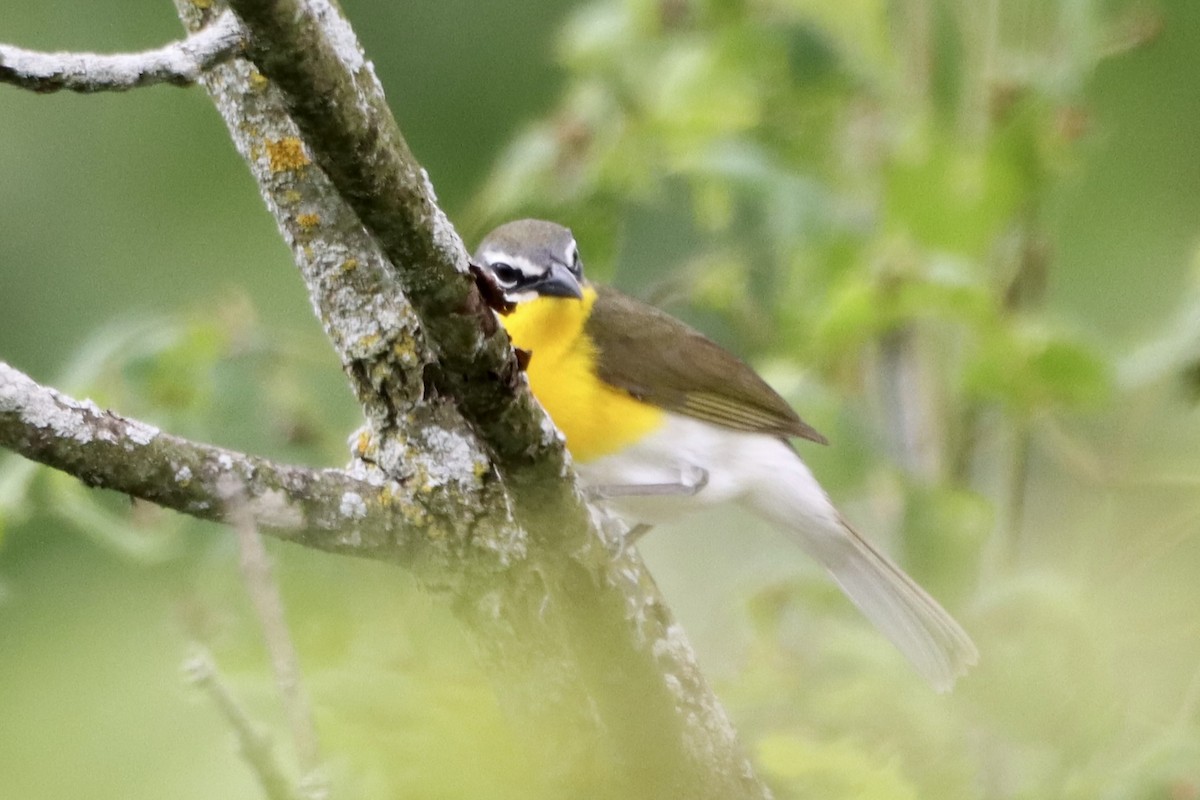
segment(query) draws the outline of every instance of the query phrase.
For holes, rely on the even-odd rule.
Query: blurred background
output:
[[[949,697],[932,694],[807,561],[772,532],[730,510],[657,531],[639,545],[764,775],[780,798],[1077,798],[1186,800],[1200,797],[1200,248],[1200,5],[1190,0],[624,0],[344,2],[408,139],[470,247],[493,224],[518,215],[549,216],[575,229],[589,274],[672,310],[752,361],[834,445],[801,451],[849,518],[899,558],[976,636],[982,663]],[[34,94],[0,86],[0,358],[50,384],[183,435],[307,465],[342,465],[357,413],[275,228],[203,91],[160,88],[92,97]],[[0,794],[23,798],[259,798],[226,723],[180,668],[197,642],[213,653],[224,680],[288,754],[280,713],[227,531],[128,503],[0,454]],[[271,546],[338,797],[551,797],[525,764],[452,617],[398,569]],[[0,39],[30,49],[142,50],[179,35],[170,3],[44,0],[0,8]]]

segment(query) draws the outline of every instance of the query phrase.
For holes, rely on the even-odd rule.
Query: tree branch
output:
[[[217,17],[212,24],[183,40],[152,50],[136,53],[107,55],[69,52],[46,53],[27,50],[0,43],[0,81],[41,93],[49,93],[64,90],[85,93],[120,91],[162,83],[180,86],[192,85],[204,70],[239,53],[245,42],[242,26],[231,12]]]
[[[411,153],[386,102],[381,85],[347,21],[329,0],[233,0],[230,4],[252,33],[250,59],[278,89],[314,160],[386,256],[391,271],[439,353],[439,367],[427,377],[441,395],[454,398],[501,466],[536,466],[561,477],[565,472],[563,450],[553,429],[527,391],[513,391],[522,381],[507,338],[478,294],[467,269],[467,254],[459,237],[439,207],[427,175]],[[575,517],[582,518],[582,504],[575,503]]]
[[[237,59],[206,74],[204,81],[290,245],[371,425],[359,455],[396,478],[394,453],[450,454],[455,467],[434,474],[477,486],[482,503],[465,509],[497,520],[488,537],[475,537],[489,567],[460,561],[458,569],[475,577],[457,582],[453,608],[475,636],[501,701],[544,762],[544,773],[576,778],[595,763],[609,763],[604,789],[622,797],[760,798],[768,795],[737,746],[735,735],[646,569],[631,547],[619,551],[596,526],[573,480],[558,434],[525,388],[507,339],[466,273],[466,250],[435,201],[428,178],[407,149],[353,32],[329,0],[236,0],[235,7],[252,35],[254,66]],[[188,27],[195,30],[210,12],[184,0],[175,0]],[[493,553],[487,543],[516,543]],[[349,232],[353,258],[340,238]],[[386,302],[383,318],[371,312]]]
[[[326,551],[385,556],[390,560],[415,560],[425,540],[397,528],[395,509],[408,503],[417,512],[423,500],[395,482],[379,485],[338,470],[318,470],[277,464],[265,459],[175,437],[146,424],[101,409],[89,401],[78,401],[39,384],[4,362],[0,362],[0,446],[70,474],[87,484],[113,490],[200,518],[229,524],[248,516],[256,526],[276,537]]]

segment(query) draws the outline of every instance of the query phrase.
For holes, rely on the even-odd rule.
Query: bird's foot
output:
[[[676,482],[636,484],[615,484],[589,486],[586,491],[590,500],[603,500],[624,497],[651,496],[694,496],[707,486],[709,479],[708,471],[693,465],[686,465],[680,469],[680,480]]]

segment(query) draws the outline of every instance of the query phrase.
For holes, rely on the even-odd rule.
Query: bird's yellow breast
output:
[[[567,298],[540,297],[519,304],[512,313],[501,319],[515,346],[531,353],[527,373],[532,392],[564,435],[568,449],[577,461],[584,462],[614,453],[635,442],[662,424],[664,412],[602,382],[597,375],[595,346],[583,329],[597,296],[594,288],[585,286],[583,301]]]

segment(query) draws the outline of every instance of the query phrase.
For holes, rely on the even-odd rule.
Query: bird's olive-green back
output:
[[[585,329],[598,348],[598,376],[605,382],[657,407],[736,430],[802,438],[825,444],[827,439],[799,418],[795,411],[744,362],[689,326],[662,311],[606,287],[597,287],[597,298]]]

